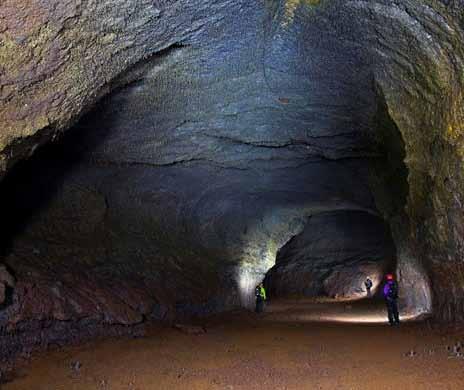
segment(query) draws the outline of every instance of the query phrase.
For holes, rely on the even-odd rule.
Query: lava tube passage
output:
[[[454,374],[462,368],[464,305],[464,4],[463,0],[163,0],[37,1],[5,0],[0,5],[0,385],[7,390],[95,389],[99,390],[216,389],[463,389],[464,379]]]

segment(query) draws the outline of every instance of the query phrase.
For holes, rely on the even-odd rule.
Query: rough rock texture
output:
[[[194,35],[206,23],[213,24],[222,17],[225,7],[231,3],[223,0],[206,2],[181,0],[173,1],[102,1],[80,0],[60,2],[40,0],[26,2],[19,0],[6,0],[0,5],[0,122],[2,126],[0,133],[0,175],[19,158],[24,158],[34,152],[38,145],[55,137],[59,131],[65,128],[112,87],[111,83],[130,66],[167,48],[181,43],[186,37]]]
[[[0,265],[0,305],[3,305],[7,299],[7,290],[15,287],[15,280],[14,278],[4,265]]]
[[[462,280],[461,276],[463,248],[462,244],[463,158],[463,135],[462,120],[464,112],[462,102],[463,78],[463,5],[462,1],[450,2],[421,2],[405,1],[397,4],[386,2],[370,2],[358,12],[369,13],[370,23],[364,23],[363,36],[375,59],[376,82],[384,95],[389,114],[398,128],[404,141],[404,160],[408,170],[407,182],[409,186],[405,216],[401,213],[390,219],[398,251],[398,262],[404,276],[409,273],[409,280],[404,283],[407,287],[416,285],[417,296],[409,297],[420,306],[429,306],[431,292],[427,284],[432,283],[435,317],[447,320],[464,320]],[[357,8],[360,4],[352,3]]]
[[[380,218],[363,212],[350,211],[352,212],[340,211],[318,214],[310,218],[305,226],[304,231],[290,241],[278,252],[276,264],[267,274],[265,283],[268,288],[271,297],[294,296],[325,296],[342,299],[354,299],[366,296],[364,282],[368,276],[373,282],[373,292],[382,280],[384,273],[395,268],[395,250],[389,230]]]
[[[35,153],[38,145],[53,139],[105,94],[112,92],[97,109],[85,117],[57,150],[49,150],[21,173],[2,182],[2,196],[2,248],[4,259],[18,279],[10,303],[0,312],[2,328],[25,323],[88,319],[123,324],[137,323],[146,316],[167,317],[202,314],[251,303],[253,287],[274,264],[277,251],[293,238],[312,241],[311,221],[339,212],[346,217],[353,212],[381,216],[388,222],[395,245],[403,304],[430,310],[432,295],[437,318],[463,320],[462,258],[464,254],[462,204],[464,200],[462,104],[463,2],[369,0],[193,1],[69,1],[57,4],[46,1],[23,2],[10,0],[0,5],[0,172],[5,172],[18,160]],[[348,222],[344,231],[364,248],[354,248],[356,261],[350,264],[351,252],[322,257],[335,263],[322,265],[333,274],[318,273],[314,291],[352,296],[357,286],[338,292],[337,282],[372,270],[379,274],[391,260],[385,256],[384,231],[367,239],[356,222]],[[337,224],[327,219],[320,227],[342,244]],[[123,294],[140,297],[143,308],[137,306]],[[376,258],[375,264],[365,262],[367,256]],[[99,286],[90,297],[87,290]],[[287,264],[299,261],[292,255]]]
[[[45,264],[49,267],[91,267],[96,273],[129,278],[134,274],[141,275],[163,291],[169,303],[179,311],[198,303],[214,311],[236,304],[250,305],[254,286],[274,263],[277,250],[302,229],[308,215],[333,210],[363,210],[376,213],[368,185],[368,159],[376,155],[371,139],[369,121],[376,109],[372,80],[360,49],[353,45],[345,48],[329,34],[322,36],[328,44],[320,45],[323,20],[314,24],[306,23],[313,11],[311,7],[293,21],[286,8],[278,9],[239,2],[232,5],[220,22],[199,30],[178,47],[151,58],[124,75],[131,83],[113,94],[98,111],[89,115],[75,131],[76,137],[55,161],[52,155],[41,170],[50,172],[46,179],[33,172],[21,192],[26,195],[31,187],[45,190],[46,205],[30,219],[22,234],[15,238],[7,261],[22,274],[19,264]],[[339,72],[340,66],[351,71]]]

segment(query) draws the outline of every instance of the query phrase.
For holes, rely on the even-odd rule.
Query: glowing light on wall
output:
[[[321,0],[287,0],[285,4],[285,8],[284,21],[282,22],[282,26],[286,27],[287,26],[293,22],[296,10],[301,6],[316,6],[320,4]]]

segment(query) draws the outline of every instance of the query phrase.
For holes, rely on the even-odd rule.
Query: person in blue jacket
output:
[[[388,314],[388,319],[391,326],[395,325],[399,325],[400,321],[399,319],[398,300],[398,284],[395,280],[393,274],[386,274],[386,282],[383,289],[383,293],[387,308]]]

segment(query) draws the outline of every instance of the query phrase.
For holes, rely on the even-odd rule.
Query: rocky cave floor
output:
[[[384,311],[379,302],[362,302],[316,303],[286,301],[273,303],[262,316],[244,310],[211,317],[181,328],[151,325],[145,329],[143,336],[134,338],[103,339],[75,346],[54,349],[34,356],[20,363],[15,371],[8,374],[8,380],[1,386],[2,390],[78,390],[82,389],[109,390],[194,389],[397,389],[464,389],[464,378],[461,374],[464,366],[461,344],[464,339],[464,331],[431,327],[427,321],[405,322],[398,328],[391,328],[382,322]]]

